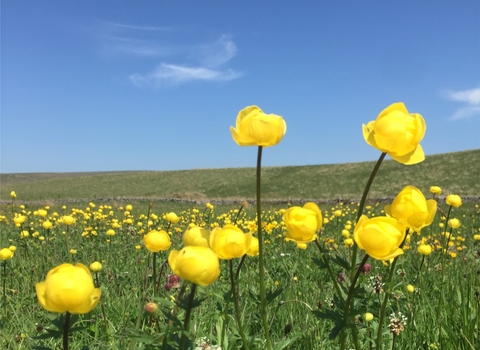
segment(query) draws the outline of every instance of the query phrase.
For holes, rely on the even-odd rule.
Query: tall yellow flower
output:
[[[403,249],[399,248],[405,237],[406,231],[406,225],[394,218],[386,217],[375,217],[371,219],[364,215],[363,214],[355,226],[354,235],[354,239],[360,249],[365,250],[368,255],[377,260],[385,261],[394,258],[403,253]]]
[[[6,260],[10,259],[14,256],[14,252],[13,252],[8,248],[4,248],[0,250],[0,260],[6,261]]]
[[[282,139],[286,132],[286,124],[283,118],[277,115],[272,114],[266,115],[258,106],[249,106],[240,111],[237,117],[236,124],[236,128],[230,127],[232,137],[237,144],[241,146],[260,146],[267,147],[277,145]]]
[[[433,222],[437,209],[437,203],[434,199],[426,200],[422,192],[417,188],[413,186],[406,186],[395,198],[391,205],[385,206],[385,212],[389,215],[405,223],[408,228],[412,228],[418,232],[424,227],[429,225]]]
[[[183,236],[182,238],[184,246],[198,246],[209,247],[209,240],[210,232],[204,228],[198,226],[194,226],[186,231]]]
[[[101,292],[99,288],[94,288],[92,276],[90,271],[85,265],[78,263],[74,266],[68,263],[64,263],[49,271],[44,281],[36,284],[36,292],[39,302],[44,309],[51,312],[62,313],[67,311],[73,314],[85,314],[92,310],[97,304],[101,296]]]
[[[220,274],[219,264],[219,260],[217,256],[210,248],[195,246],[188,246],[183,248],[179,251],[173,250],[169,253],[168,262],[170,267],[175,274],[184,279],[201,286],[208,286],[217,280]]]
[[[68,226],[73,224],[75,222],[75,218],[69,215],[68,215],[61,217],[61,220],[64,224]]]
[[[446,204],[457,208],[461,206],[462,204],[462,200],[460,196],[455,194],[451,194],[446,197]]]
[[[215,227],[211,233],[209,238],[210,248],[216,253],[220,259],[229,259],[241,257],[246,254],[250,247],[252,239],[252,233],[245,233],[237,227],[231,224],[226,224],[223,228]]]
[[[367,125],[363,125],[363,135],[366,142],[373,147],[383,152],[387,153],[395,160],[406,165],[415,164],[421,162],[425,159],[424,153],[420,143],[424,136],[426,129],[426,124],[422,116],[416,113],[409,113],[403,103],[394,103],[382,111],[377,117],[375,121],[370,121]]]
[[[321,212],[317,205],[312,202],[308,202],[303,207],[293,206],[286,210],[283,214],[283,219],[287,229],[286,236],[287,240],[292,240],[298,243],[307,243],[316,239],[318,230],[321,228],[323,221]]]
[[[161,251],[166,250],[171,247],[171,242],[170,237],[167,232],[163,230],[159,231],[153,230],[155,231],[151,231],[146,235],[145,235],[143,239],[145,246],[149,251],[153,252],[157,252]]]
[[[165,215],[166,220],[170,222],[170,223],[177,224],[180,219],[174,212],[170,212]]]

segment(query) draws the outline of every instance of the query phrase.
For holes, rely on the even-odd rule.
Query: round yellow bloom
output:
[[[187,230],[184,234],[182,238],[184,246],[198,246],[209,247],[209,242],[210,232],[204,228],[197,226],[193,226],[193,227]]]
[[[323,221],[321,212],[317,205],[312,202],[308,202],[303,207],[293,206],[286,210],[283,214],[283,220],[287,229],[286,236],[287,240],[293,240],[299,243],[307,243],[316,239],[318,230],[321,228]]]
[[[24,223],[26,219],[26,216],[20,215],[18,215],[14,217],[13,220],[16,225],[20,225]]]
[[[216,254],[210,248],[194,246],[186,246],[179,251],[175,250],[172,250],[169,255],[168,260],[169,265],[172,271],[181,278],[189,281],[201,286],[206,286],[211,284],[217,280],[220,274],[219,264],[219,260]]]
[[[405,238],[406,230],[406,226],[401,222],[393,218],[380,216],[370,219],[366,216],[362,215],[357,224],[354,231],[354,239],[358,246],[374,259],[383,261],[392,259],[401,254],[403,254],[403,250],[399,247]]]
[[[415,291],[415,287],[413,285],[409,284],[406,288],[409,293],[413,293]]]
[[[11,259],[14,255],[14,254],[11,250],[7,248],[4,248],[0,250],[0,260],[7,261],[5,260]]]
[[[253,257],[259,255],[259,245],[258,238],[252,236],[252,238],[249,249],[247,250],[246,254]]]
[[[146,235],[145,235],[143,239],[145,246],[149,251],[153,252],[157,252],[169,249],[171,245],[170,237],[167,232],[163,230],[159,231],[151,231]]]
[[[72,248],[72,250],[71,248],[69,252],[73,255],[77,254],[77,250]]]
[[[165,215],[167,221],[168,221],[174,224],[179,223],[177,222],[181,219],[173,212],[170,212]]]
[[[217,227],[214,228],[211,233],[209,239],[210,248],[217,254],[220,259],[229,259],[242,257],[249,250],[252,239],[252,233],[245,233],[239,228],[231,224],[226,224],[223,228]]]
[[[473,239],[474,237],[474,240],[479,241],[480,241],[480,234],[475,234],[477,235],[474,235]]]
[[[41,217],[46,217],[48,213],[47,211],[43,209],[39,209],[37,212],[37,215]]]
[[[354,243],[353,239],[349,238],[347,238],[344,240],[344,244],[346,247],[350,247],[354,245]]]
[[[408,228],[412,228],[418,232],[424,227],[429,225],[433,222],[437,209],[437,203],[434,199],[426,200],[422,192],[417,188],[413,186],[406,186],[395,198],[391,205],[385,206],[385,213],[389,216],[391,216],[403,222]]]
[[[125,206],[125,210],[131,212],[133,210],[133,206],[129,204]]]
[[[279,143],[286,133],[286,123],[282,117],[272,114],[266,115],[258,106],[249,106],[240,111],[237,117],[236,124],[236,128],[230,127],[232,137],[237,144],[241,146],[262,146],[264,147],[273,146]]]
[[[455,194],[451,194],[446,197],[446,204],[457,208],[461,206],[462,205],[462,201],[461,197]]]
[[[91,263],[89,267],[91,271],[96,272],[97,272],[101,271],[102,267],[101,263],[97,261],[96,261],[92,263]]]
[[[305,243],[301,243],[297,242],[296,245],[297,248],[299,249],[306,250],[307,248],[307,244]]]
[[[430,192],[434,194],[439,194],[437,195],[441,194],[442,191],[440,187],[436,186],[431,186],[430,188]]]
[[[430,255],[432,253],[432,249],[431,245],[427,244],[420,244],[417,249],[418,252],[423,255],[426,256]]]
[[[340,210],[335,210],[333,214],[334,214],[335,217],[339,217],[342,216],[342,211]]]
[[[75,221],[75,220],[72,216],[66,215],[61,218],[61,220],[64,224],[68,226],[73,224]]]
[[[364,314],[364,320],[367,322],[369,322],[373,320],[374,318],[373,314],[368,312]]]
[[[17,249],[17,247],[13,245],[10,245],[12,246],[8,246],[10,247],[8,248],[11,252],[15,252]]]
[[[426,124],[422,116],[416,113],[409,113],[403,103],[394,103],[383,110],[377,117],[375,121],[370,121],[367,125],[363,125],[363,135],[366,142],[371,146],[381,151],[389,154],[394,160],[407,165],[414,164],[421,162],[425,159],[424,153],[420,143],[424,136],[426,129]]]
[[[116,234],[115,230],[111,229],[110,229],[106,231],[106,235],[109,236],[115,236]]]
[[[454,229],[456,229],[460,227],[461,225],[460,221],[458,219],[454,218],[448,220],[448,226]]]
[[[17,196],[15,191],[11,191],[10,196],[12,199],[15,199]]]
[[[64,263],[49,271],[44,281],[36,284],[36,292],[39,302],[44,309],[51,312],[62,313],[67,311],[73,314],[85,314],[92,310],[97,304],[101,296],[101,292],[99,288],[94,288],[92,276],[89,270],[84,264],[78,263],[74,266],[68,263]]]
[[[49,229],[52,228],[53,225],[51,221],[47,220],[42,223],[42,227],[45,229]]]

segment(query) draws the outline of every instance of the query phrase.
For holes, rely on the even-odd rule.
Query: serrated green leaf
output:
[[[280,288],[272,292],[267,292],[265,297],[268,304],[270,303],[283,292],[284,288]]]
[[[334,328],[332,330],[329,335],[329,339],[332,340],[336,338],[340,332],[341,330],[342,332],[343,326],[340,324],[336,324]]]
[[[345,259],[342,257],[338,255],[334,256],[329,259],[337,265],[343,268],[348,271],[350,271],[351,267],[350,263]]]
[[[326,269],[327,267],[327,266],[324,262],[323,260],[316,258],[312,258],[313,263],[319,267],[321,269]]]

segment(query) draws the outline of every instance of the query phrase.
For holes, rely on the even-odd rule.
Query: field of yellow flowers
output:
[[[133,203],[119,207],[91,202],[81,207],[25,206],[15,192],[11,191],[11,203],[0,208],[0,255],[2,283],[0,287],[0,348],[8,349],[358,349],[480,349],[480,212],[478,203],[463,203],[460,195],[451,194],[439,201],[442,189],[432,184],[429,193],[423,193],[413,184],[402,189],[390,204],[370,203],[366,200],[378,169],[386,155],[405,165],[421,162],[425,158],[420,143],[425,132],[425,122],[419,114],[409,113],[403,104],[397,102],[383,110],[376,119],[363,126],[365,141],[382,152],[360,201],[326,206],[310,202],[271,209],[261,208],[261,162],[263,149],[280,143],[287,129],[282,117],[264,114],[256,105],[240,111],[231,133],[237,145],[258,147],[255,209],[244,204],[232,209],[209,204],[194,206],[182,211],[158,211],[156,206]]]

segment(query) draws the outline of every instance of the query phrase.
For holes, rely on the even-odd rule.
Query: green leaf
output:
[[[280,288],[272,292],[267,292],[265,297],[268,304],[270,303],[283,292],[284,288]]]
[[[280,341],[275,347],[275,350],[281,350],[285,348],[292,343],[297,340],[300,336],[296,336],[294,337]]]
[[[186,297],[176,302],[176,303],[178,307],[184,310],[187,310],[189,301],[189,296]],[[205,298],[199,299],[194,299],[191,306],[191,309],[193,309],[201,305],[202,302],[208,298],[206,296]]]
[[[350,271],[351,270],[351,266],[349,262],[345,259],[338,255],[335,256],[330,258],[332,262],[348,271]]]
[[[327,266],[323,261],[323,260],[316,258],[312,258],[313,263],[319,267],[321,269],[326,269],[327,267]]]
[[[343,328],[342,324],[336,324],[334,328],[332,330],[329,335],[329,339],[331,340],[335,339]]]

